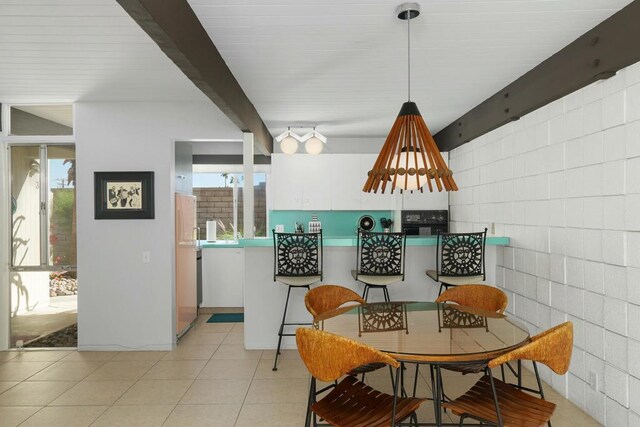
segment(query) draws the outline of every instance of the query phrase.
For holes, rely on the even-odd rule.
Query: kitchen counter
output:
[[[200,246],[205,249],[210,248],[232,248],[255,247],[273,247],[273,242],[272,238],[257,238],[253,239],[241,239],[237,241],[218,241],[214,242],[200,241]],[[323,247],[355,247],[357,244],[357,238],[354,234],[353,236],[323,236]],[[436,236],[407,236],[407,246],[436,246]],[[486,240],[486,246],[503,246],[508,245],[510,241],[510,237],[489,235]]]

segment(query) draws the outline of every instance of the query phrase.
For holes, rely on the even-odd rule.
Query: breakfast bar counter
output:
[[[237,242],[202,243],[203,253],[203,261],[216,258],[217,249],[234,249],[236,262],[227,262],[225,268],[230,269],[243,274],[235,275],[235,286],[239,287],[243,285],[243,296],[245,319],[244,337],[246,349],[275,349],[277,344],[277,332],[281,322],[287,287],[273,280],[273,270],[274,266],[272,238],[258,238],[256,239],[241,239]],[[436,245],[436,236],[420,237],[407,237],[405,260],[405,281],[388,286],[392,301],[432,301],[437,297],[438,287],[426,274],[426,269],[435,269]],[[338,284],[352,289],[361,294],[363,290],[363,285],[355,281],[350,273],[356,266],[356,236],[323,236],[324,257],[323,276],[322,284]],[[486,270],[486,283],[495,284],[497,251],[510,242],[509,237],[499,236],[487,236],[485,256]],[[311,317],[306,310],[303,301],[306,289],[292,289],[287,322],[311,322]],[[294,337],[285,337],[282,348],[295,348]],[[382,293],[371,290],[369,300],[373,302],[382,300]]]

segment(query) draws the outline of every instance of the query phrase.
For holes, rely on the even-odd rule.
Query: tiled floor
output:
[[[310,377],[296,351],[284,351],[277,373],[272,371],[274,351],[245,351],[242,345],[243,324],[206,324],[207,315],[199,317],[197,325],[173,352],[93,352],[57,351],[0,352],[0,426],[217,426],[303,426]],[[559,404],[553,420],[553,426],[598,426],[596,422],[569,402],[549,389],[547,398]],[[475,377],[450,373],[445,376],[445,390],[451,396],[463,392],[474,382]],[[390,389],[388,370],[381,370],[368,375],[367,382],[376,388]],[[420,420],[433,418],[433,405],[428,401],[419,409]],[[421,376],[417,393],[431,395],[427,381]],[[410,366],[406,378],[414,378]]]

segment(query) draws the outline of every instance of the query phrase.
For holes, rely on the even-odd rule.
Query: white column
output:
[[[253,163],[254,157],[254,137],[253,133],[243,133],[243,169],[244,177],[243,200],[243,216],[244,232],[243,237],[250,239],[254,238],[254,184],[253,175],[254,167]]]

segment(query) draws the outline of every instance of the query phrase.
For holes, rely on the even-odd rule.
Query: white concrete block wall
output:
[[[511,236],[511,244],[498,254],[496,285],[504,289],[510,298],[508,312],[525,322],[533,334],[569,319],[575,324],[574,349],[570,371],[562,378],[543,368],[542,375],[553,387],[606,426],[640,426],[640,262],[640,62],[619,72],[612,78],[592,84],[450,152],[450,160],[460,191],[450,195],[452,231],[473,231],[495,224],[496,233]],[[598,384],[589,385],[590,372],[596,375]]]

